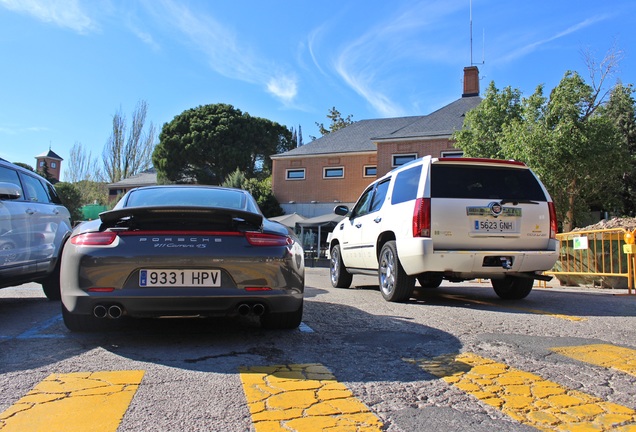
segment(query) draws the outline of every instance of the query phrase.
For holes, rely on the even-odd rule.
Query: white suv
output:
[[[0,288],[11,286],[34,281],[42,284],[45,295],[52,300],[60,300],[60,278],[59,278],[61,250],[71,231],[70,212],[63,206],[52,184],[40,176],[28,170],[0,158]]]
[[[490,279],[495,292],[503,299],[522,299],[530,293],[535,279],[550,280],[543,272],[552,268],[558,258],[556,237],[557,223],[554,205],[546,189],[530,169],[522,162],[471,158],[434,158],[427,156],[398,167],[367,187],[351,211],[345,206],[337,206],[333,212],[346,217],[334,229],[330,243],[330,276],[333,287],[348,288],[351,284],[353,274],[378,274],[381,294],[388,301],[398,302],[410,299],[416,279],[422,287],[438,287],[444,279],[454,282],[479,278]]]

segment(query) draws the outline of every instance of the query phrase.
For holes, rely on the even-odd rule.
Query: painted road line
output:
[[[380,431],[383,425],[380,419],[376,416],[361,402],[353,396],[352,392],[336,380],[332,373],[321,364],[295,364],[286,365],[255,367],[244,367],[240,369],[240,376],[256,432],[273,431],[297,431],[308,432],[330,430],[375,431]]]
[[[438,297],[446,298],[454,300],[463,301],[470,303],[499,307],[504,307],[506,308],[534,314],[550,316],[556,318],[571,321],[585,321],[588,319],[581,317],[554,313],[546,311],[536,309],[524,308],[502,304],[467,298],[462,296],[456,295],[442,294]]]
[[[44,431],[50,432],[75,431],[97,431],[101,432],[116,431],[143,378],[144,371],[135,370],[131,371],[97,372],[58,374],[52,374],[38,384],[27,394],[0,415],[0,431],[5,432],[21,432]]]
[[[16,337],[18,339],[35,339],[58,338],[62,338],[65,336],[61,334],[53,334],[41,333],[45,330],[52,326],[62,322],[62,314],[57,314],[59,315],[54,316],[48,320],[32,328],[21,334]]]
[[[636,376],[636,350],[616,346],[607,344],[594,344],[592,345],[556,347],[551,350],[565,356],[587,363],[617,370],[631,375]]]
[[[303,322],[301,322],[298,328],[300,332],[309,333],[314,333],[314,330],[306,324]]]
[[[606,401],[579,391],[569,389],[531,373],[525,372],[471,353],[444,355],[433,359],[405,359],[405,361],[416,364],[426,371],[442,379],[483,402],[496,408],[521,423],[546,431],[629,431],[636,431],[636,413],[633,409]]]

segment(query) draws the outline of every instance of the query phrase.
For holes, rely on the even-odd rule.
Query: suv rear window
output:
[[[398,173],[394,183],[393,194],[391,198],[391,203],[396,204],[416,199],[417,195],[417,191],[421,175],[422,165],[418,164],[417,166],[405,170]]]
[[[442,164],[432,164],[431,169],[431,197],[436,198],[500,199],[515,200],[546,201],[546,197],[539,183],[529,169],[523,169],[503,167]]]

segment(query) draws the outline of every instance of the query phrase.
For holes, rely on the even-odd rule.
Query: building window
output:
[[[51,168],[54,169],[56,168],[56,162],[51,162]]]
[[[45,162],[44,161],[40,161],[39,164],[40,167],[44,167]]]
[[[305,170],[304,168],[302,169],[288,169],[286,172],[286,179],[289,180],[304,180],[305,178]]]
[[[417,158],[417,154],[396,154],[392,156],[393,167],[394,166],[395,167],[399,166],[404,165],[404,164],[414,160]]]
[[[463,157],[463,151],[442,151],[441,153],[441,157],[448,158],[459,158]]]
[[[366,177],[376,177],[377,175],[377,167],[375,166],[365,166],[364,168],[364,172],[363,176]]]
[[[344,167],[329,167],[323,169],[323,178],[327,179],[328,178],[343,178],[344,176]]]

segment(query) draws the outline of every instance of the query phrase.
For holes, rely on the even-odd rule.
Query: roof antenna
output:
[[[470,0],[470,65],[472,66],[478,64],[485,64],[485,29],[483,33],[482,50],[482,62],[480,63],[474,63],[473,60],[473,41],[472,18],[472,0]]]

